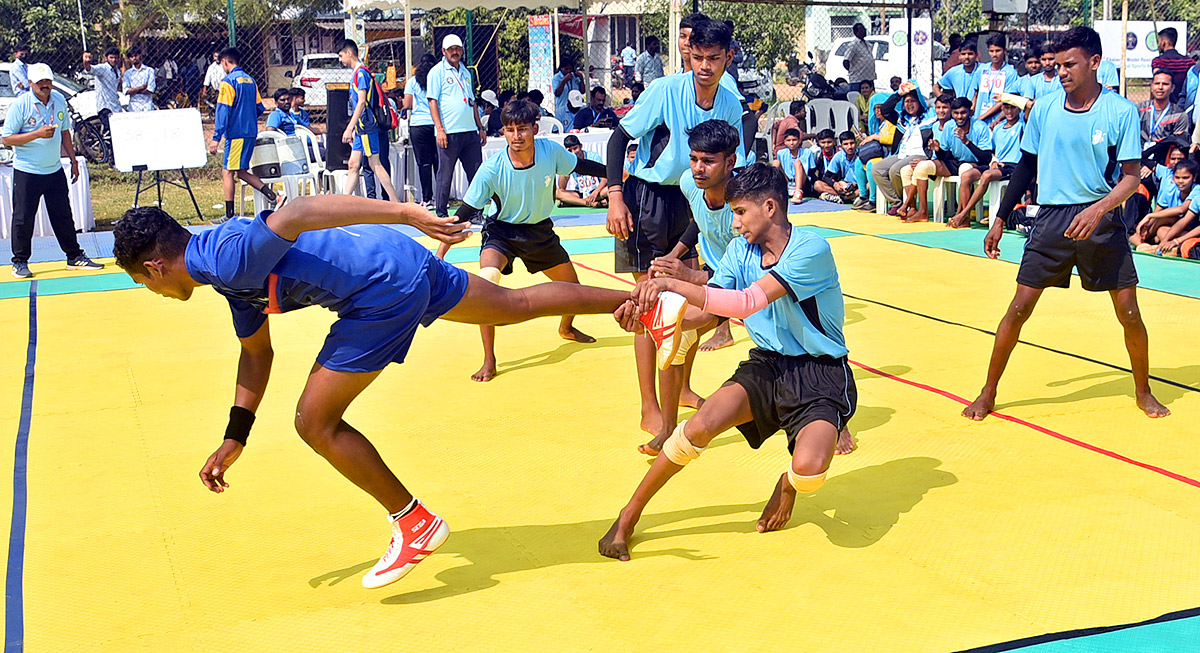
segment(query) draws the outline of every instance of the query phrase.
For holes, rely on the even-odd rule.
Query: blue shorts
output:
[[[317,358],[317,363],[328,369],[346,372],[373,372],[381,370],[391,362],[402,363],[411,345],[418,326],[428,326],[459,303],[466,292],[469,274],[429,254],[423,279],[408,295],[397,297],[392,310],[378,311],[352,311],[340,317],[333,325]]]
[[[233,171],[249,169],[252,155],[255,145],[255,138],[226,138],[224,154],[224,169]]]
[[[379,134],[377,130],[366,134],[360,134],[356,133],[353,140],[352,150],[363,152],[364,156],[370,156],[379,154]]]

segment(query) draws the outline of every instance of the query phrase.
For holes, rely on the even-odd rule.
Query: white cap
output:
[[[573,109],[577,109],[582,108],[585,104],[585,99],[583,94],[578,90],[571,90],[568,95],[568,104]]]
[[[53,72],[49,65],[44,63],[37,63],[28,67],[28,79],[30,83],[36,83],[41,81],[53,79]]]
[[[488,103],[494,107],[498,107],[498,98],[495,92],[491,89],[487,89],[482,92],[480,96],[482,100]]]
[[[446,50],[452,47],[463,47],[463,43],[460,37],[454,34],[449,34],[443,38],[442,44],[441,46],[442,50]]]

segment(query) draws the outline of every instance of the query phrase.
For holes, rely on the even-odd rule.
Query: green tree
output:
[[[746,53],[757,59],[759,67],[770,67],[776,62],[786,61],[797,54],[799,38],[804,26],[804,7],[773,4],[749,4],[711,0],[703,3],[702,12],[717,20],[731,20],[734,24],[734,35]]]

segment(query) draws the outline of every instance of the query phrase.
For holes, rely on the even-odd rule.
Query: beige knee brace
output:
[[[913,186],[914,168],[910,165],[904,165],[900,171],[900,175],[903,186]]]
[[[913,179],[919,181],[928,181],[936,174],[936,165],[934,161],[928,160],[919,162],[913,172]]]
[[[499,285],[501,277],[501,272],[498,268],[492,267],[485,267],[480,269],[478,276],[494,284]]]
[[[789,482],[796,491],[800,493],[810,493],[814,492],[822,486],[825,482],[827,472],[823,472],[817,475],[807,476],[796,474],[790,464],[787,469],[787,474]]]
[[[682,466],[686,465],[692,460],[696,459],[706,449],[702,447],[696,447],[684,436],[684,430],[687,420],[683,420],[676,428],[664,444],[662,452],[672,463]]]

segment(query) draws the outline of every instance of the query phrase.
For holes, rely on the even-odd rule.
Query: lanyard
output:
[[[462,76],[460,70],[456,67],[449,69],[453,72],[448,73],[448,77],[454,80],[455,84],[457,85],[462,93],[464,103],[469,103],[465,86],[462,80]],[[448,63],[447,66],[449,68]]]
[[[43,112],[42,106],[35,96],[32,104],[37,116],[37,120],[44,126],[57,126],[53,124],[54,111],[54,101],[52,96],[50,100],[45,112]]]
[[[1163,120],[1167,117],[1170,106],[1163,110],[1161,117],[1157,113],[1156,107],[1151,102],[1150,111],[1152,127],[1150,131],[1151,137],[1155,133]]]

